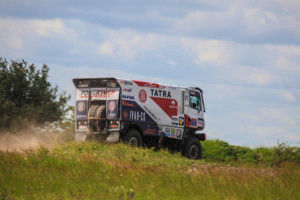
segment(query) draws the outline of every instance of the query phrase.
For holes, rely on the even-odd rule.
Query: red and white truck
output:
[[[73,82],[76,88],[76,128],[75,140],[80,141],[84,141],[89,136],[105,138],[109,142],[117,142],[121,139],[124,142],[134,146],[147,145],[145,146],[164,145],[171,149],[181,150],[186,157],[193,159],[199,159],[202,155],[202,150],[200,142],[206,139],[206,133],[198,133],[205,128],[204,117],[205,109],[202,90],[197,87],[177,87],[141,81],[120,79],[116,78],[74,78]]]

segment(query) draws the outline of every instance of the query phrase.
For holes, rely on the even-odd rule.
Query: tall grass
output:
[[[150,149],[138,149],[119,144],[110,145],[90,142],[84,143],[69,143],[58,147],[50,151],[42,147],[37,151],[26,151],[22,153],[10,152],[0,152],[0,199],[130,199],[300,199],[300,166],[295,162],[281,163],[281,167],[263,168],[243,168],[207,164],[207,159],[216,159],[209,156],[209,151],[206,152],[206,160],[194,161],[186,159],[179,154],[171,154],[167,151],[154,151]],[[240,157],[225,157],[228,162]],[[204,149],[208,148],[208,143],[204,143]],[[217,156],[217,160],[221,161],[223,157]]]

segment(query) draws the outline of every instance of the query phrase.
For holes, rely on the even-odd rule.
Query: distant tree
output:
[[[70,97],[64,92],[57,94],[58,90],[58,86],[52,87],[47,79],[49,70],[48,66],[44,64],[41,69],[36,69],[35,64],[28,65],[26,61],[12,61],[9,64],[6,59],[0,57],[0,128],[5,128],[9,129],[25,120],[26,121],[33,122],[41,125],[47,122],[61,121],[67,111],[66,104]]]

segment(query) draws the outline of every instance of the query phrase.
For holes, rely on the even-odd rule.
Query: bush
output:
[[[223,162],[229,163],[230,162],[236,162],[254,164],[262,164],[266,166],[281,166],[285,162],[300,163],[300,147],[291,147],[286,143],[279,143],[278,146],[269,148],[263,147],[252,149],[251,148],[232,145],[230,145],[226,142],[219,140],[208,140],[202,143],[203,151],[203,158],[210,161]]]

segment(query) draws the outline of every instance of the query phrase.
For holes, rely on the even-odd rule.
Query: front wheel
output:
[[[142,139],[140,134],[137,130],[133,129],[130,129],[123,139],[124,143],[129,145],[132,146],[136,147],[140,147],[142,143]]]
[[[193,137],[188,137],[184,143],[183,153],[184,153],[186,157],[194,160],[201,159],[202,155],[202,148],[200,142],[197,138]]]

